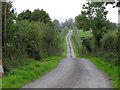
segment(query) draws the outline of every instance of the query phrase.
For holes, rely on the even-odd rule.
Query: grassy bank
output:
[[[3,76],[3,80],[2,78],[3,82],[2,87],[5,88],[19,88],[25,85],[26,84],[28,84],[34,80],[41,77],[42,76],[54,69],[62,59],[64,57],[56,56],[52,56],[54,57],[50,57],[43,60],[41,62],[39,61],[32,60],[32,59],[30,60],[31,62],[29,65],[22,67],[21,68],[12,70],[12,73],[4,77]]]
[[[63,57],[66,58],[67,51],[67,47],[66,38],[67,33],[64,38],[64,43],[63,44],[64,48]]]
[[[78,50],[73,38],[71,38],[72,43],[76,57],[79,58],[84,58],[88,59],[92,62],[103,71],[107,73],[110,77],[110,78],[112,81],[113,86],[114,88],[118,88],[118,81],[119,77],[118,79],[118,73],[119,67],[111,64],[107,62],[105,62],[107,61],[100,57],[94,57],[91,55],[87,55],[83,56],[78,53]]]
[[[73,48],[76,58],[80,57],[79,56],[79,54],[76,46],[72,37],[71,36],[71,40]]]

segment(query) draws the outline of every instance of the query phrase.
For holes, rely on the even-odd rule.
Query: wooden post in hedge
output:
[[[2,22],[3,26],[2,31],[3,29],[2,33],[3,31],[2,35],[3,33],[2,38],[2,48],[3,46],[2,50],[3,48],[3,53],[7,53],[4,51],[6,51],[4,45],[5,47],[6,39],[6,0],[3,0],[2,4],[3,6],[2,10],[3,8],[2,12],[3,18],[2,16],[3,20],[2,18],[3,21]],[[2,58],[0,58],[0,76],[1,78],[4,74],[2,62]]]
[[[6,41],[6,0],[4,0],[3,3],[3,47],[5,45]],[[5,49],[5,48],[4,47],[4,49]]]

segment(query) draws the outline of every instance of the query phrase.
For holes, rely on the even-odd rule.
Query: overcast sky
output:
[[[53,19],[57,19],[61,22],[66,20],[65,19],[71,18],[75,19],[73,18],[78,15],[78,13],[79,15],[82,9],[82,5],[86,3],[88,1],[84,0],[14,0],[13,5],[14,8],[16,8],[16,12],[19,13],[24,10],[28,9],[32,11],[35,9],[39,8],[40,9],[44,9],[48,14],[49,12],[50,17]],[[106,17],[112,22],[118,22],[118,16],[117,11],[118,13],[117,7],[116,9],[112,8],[112,5],[109,5],[108,4],[107,9],[109,12],[108,16]]]

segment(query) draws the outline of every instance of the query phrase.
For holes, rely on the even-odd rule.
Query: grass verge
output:
[[[22,68],[17,69],[13,69],[11,74],[8,75],[2,78],[2,88],[19,88],[27,84],[28,84],[34,80],[41,77],[42,76],[54,69],[62,59],[64,57],[56,56],[52,56],[54,57],[50,57],[45,59],[40,62],[41,61],[36,61],[32,59],[30,60],[31,62],[29,65],[21,67]]]
[[[64,41],[63,46],[64,50],[63,54],[62,54],[64,58],[66,58],[67,50],[67,46],[66,37],[67,33],[64,37]]]
[[[79,57],[78,51],[73,39],[72,35],[71,37],[71,41],[73,48],[74,52],[76,57]]]

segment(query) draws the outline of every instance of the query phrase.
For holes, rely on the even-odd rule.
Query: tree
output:
[[[51,18],[50,18],[48,13],[45,13],[47,12],[42,9],[41,10],[37,9],[35,9],[32,13],[28,8],[28,10],[21,12],[18,16],[17,20],[21,21],[22,20],[35,21],[37,21],[45,23],[50,23],[51,25]]]
[[[16,20],[16,13],[15,13],[15,9],[12,7],[12,2],[10,1],[6,3],[8,5],[6,5],[7,7],[6,7],[6,16],[8,16],[6,17],[6,42],[5,43],[11,42],[9,41],[11,39],[10,37],[13,37],[13,34],[16,31],[14,30],[14,24],[15,22],[14,21]],[[2,15],[2,22],[4,18],[4,15]],[[2,24],[2,28],[4,28],[4,25]],[[3,39],[5,39],[3,38]],[[2,32],[3,33],[3,32]],[[4,40],[3,40],[4,41]],[[3,54],[4,54],[4,53]]]
[[[63,23],[62,24],[63,27],[73,28],[74,24],[73,20],[74,19],[70,18]]]
[[[81,15],[76,16],[76,19],[75,17],[77,27],[80,29],[82,28],[84,31],[90,31],[88,30],[92,31],[94,37],[96,42],[96,44],[100,49],[100,41],[102,37],[104,34],[105,32],[106,34],[106,28],[108,28],[107,25],[108,21],[106,17],[107,13],[109,13],[105,10],[104,3],[102,2],[89,2],[85,5],[83,5],[83,12],[82,10]]]
[[[51,20],[48,13],[46,13],[43,9],[39,10],[40,9],[36,9],[32,12],[31,17],[31,18],[33,21],[37,21],[45,23],[51,23]]]
[[[19,21],[23,20],[27,20],[31,21],[31,12],[28,8],[26,11],[21,12],[18,16],[18,20],[21,20]]]
[[[61,30],[61,26],[58,20],[54,20],[53,23],[54,26],[56,30],[60,31]]]

